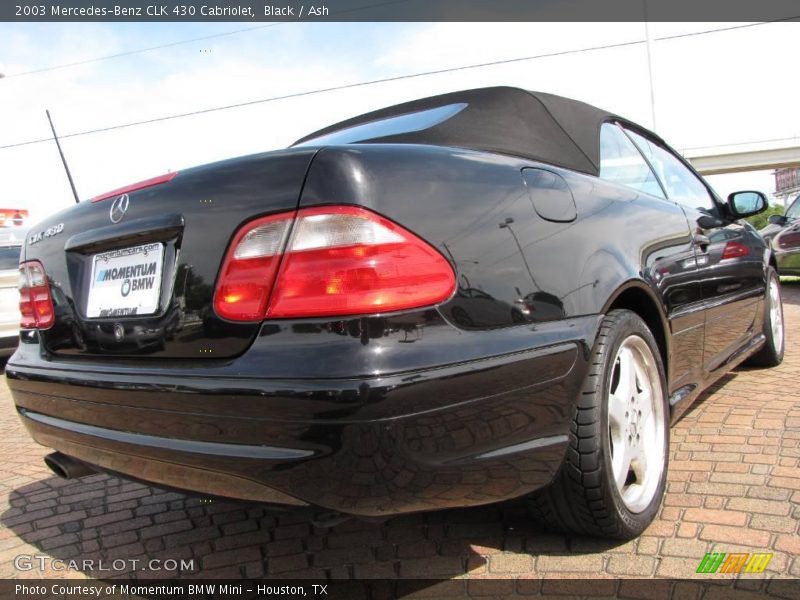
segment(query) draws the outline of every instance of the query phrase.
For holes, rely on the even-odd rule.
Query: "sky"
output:
[[[706,33],[739,25],[730,23],[650,23],[650,61],[649,65],[644,23],[248,23],[164,23],[0,24],[0,122],[0,146],[52,137],[44,110],[52,114],[81,199],[166,172],[231,157],[285,147],[303,135],[337,121],[387,105],[454,90],[493,85],[510,85],[564,95],[600,106],[655,130],[680,152],[699,147],[743,149],[747,141],[800,138],[800,118],[797,111],[800,83],[793,66],[800,23],[774,23]],[[40,143],[0,149],[0,207],[28,208],[32,223],[74,202],[53,140]],[[738,189],[775,190],[771,171],[708,178],[722,196]],[[251,105],[72,137],[68,134],[240,103]],[[397,77],[403,79],[262,102],[256,101]],[[472,65],[511,60],[505,63],[463,69]]]

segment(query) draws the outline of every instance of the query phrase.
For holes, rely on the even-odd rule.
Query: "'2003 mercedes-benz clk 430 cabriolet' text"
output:
[[[660,137],[620,117],[574,100],[511,88],[489,88],[447,94],[390,107],[321,130],[282,150],[187,169],[106,193],[52,216],[31,231],[20,260],[21,321],[20,346],[6,367],[18,414],[36,441],[55,450],[46,460],[63,477],[99,470],[202,494],[284,505],[311,505],[352,515],[373,516],[486,504],[525,496],[534,514],[551,526],[586,534],[624,538],[638,535],[654,517],[664,496],[670,426],[710,382],[745,360],[768,367],[783,360],[783,327],[780,287],[771,250],[743,218],[766,209],[764,194],[738,191],[723,201]]]

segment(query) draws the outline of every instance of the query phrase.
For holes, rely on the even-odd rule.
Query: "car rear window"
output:
[[[11,246],[9,247],[0,247],[0,270],[16,269],[18,268],[21,250],[21,246]]]
[[[333,144],[351,144],[373,139],[419,131],[433,127],[453,117],[466,108],[467,104],[463,103],[458,103],[382,119],[346,128],[304,141],[296,146],[311,146]]]

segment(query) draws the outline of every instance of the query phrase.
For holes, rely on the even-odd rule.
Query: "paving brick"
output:
[[[139,530],[140,539],[144,540],[156,537],[160,538],[176,532],[185,531],[192,528],[192,524],[187,520],[181,520],[165,523],[160,523],[156,525],[148,526],[144,527]]]
[[[800,479],[795,478],[791,477],[771,477],[768,482],[768,486],[773,487],[782,488],[794,490],[800,490]]]
[[[13,527],[20,524],[36,522],[40,519],[49,517],[55,514],[55,511],[51,508],[48,508],[20,514],[13,516],[4,516],[3,523],[6,527]]]
[[[800,555],[800,536],[794,535],[778,535],[774,548],[777,550],[785,551],[795,555]]]
[[[763,486],[749,488],[746,494],[747,498],[757,498],[769,500],[785,501],[792,496],[791,490],[779,488],[774,488]],[[797,493],[800,497],[800,492]]]
[[[123,510],[116,512],[108,513],[93,517],[88,518],[83,522],[84,528],[96,527],[110,523],[120,521],[131,519],[133,517],[133,513],[129,510]]]
[[[239,565],[244,562],[261,560],[260,552],[257,548],[252,547],[247,548],[216,552],[202,558],[202,565],[204,569],[211,569],[224,566],[233,565]]]
[[[153,521],[148,517],[138,517],[131,519],[111,523],[104,525],[99,528],[101,536],[108,536],[131,530],[137,530],[150,525]]]
[[[238,534],[232,534],[222,535],[214,540],[214,547],[218,550],[227,550],[235,548],[240,548],[252,545],[259,545],[269,543],[269,532],[264,530],[255,530]],[[293,544],[296,553],[303,549],[301,539],[287,540]]]
[[[134,542],[138,539],[137,533],[134,531],[126,531],[114,535],[102,536],[101,540],[104,548],[113,548]]]
[[[166,536],[164,540],[167,548],[189,544],[193,542],[210,540],[219,537],[219,529],[215,526],[203,528],[195,528]]]
[[[758,547],[766,547],[769,543],[771,535],[766,531],[720,525],[705,525],[701,531],[700,538],[706,540],[718,542],[726,542],[743,544]]]
[[[683,520],[701,523],[712,523],[716,524],[744,526],[747,521],[747,513],[733,510],[718,510],[691,508],[687,508],[684,513]]]
[[[769,515],[757,514],[752,516],[749,525],[751,528],[764,530],[779,533],[791,533],[797,530],[797,522],[790,517],[780,517]]]
[[[703,541],[695,539],[687,539],[671,538],[662,541],[660,553],[664,556],[687,557],[702,557],[707,550],[708,544]]]
[[[795,479],[800,479],[800,468],[796,466],[781,466],[773,467],[770,472],[772,476],[787,477]]]
[[[673,535],[677,524],[674,522],[657,519],[645,530],[645,534],[652,536],[669,537]]]
[[[267,557],[273,557],[277,556],[302,553],[303,549],[303,545],[301,539],[287,539],[269,543],[264,546],[264,552]]]
[[[393,579],[397,577],[396,570],[394,562],[373,562],[369,563],[353,565],[355,579]]]
[[[744,495],[745,491],[745,486],[740,484],[718,483],[689,483],[688,488],[689,494],[711,495],[736,497]]]
[[[695,574],[696,570],[703,555],[702,554],[694,558],[662,557],[656,569],[656,576],[662,577],[679,578],[687,578]]]
[[[737,466],[743,467],[746,472],[715,472],[710,474],[709,481],[713,484],[717,483],[740,484],[747,486],[758,486],[763,485],[766,481],[766,476],[754,474],[746,474],[747,465],[742,464]]]
[[[225,536],[257,530],[259,528],[259,524],[253,519],[249,519],[230,523],[226,523],[221,526],[222,531]]]
[[[733,510],[739,510],[753,513],[768,514],[781,516],[788,515],[790,511],[790,507],[785,502],[760,499],[755,499],[736,497],[738,498],[731,498],[726,507]]]
[[[647,535],[643,535],[639,537],[637,545],[637,554],[642,555],[655,555],[658,550],[660,542],[660,538]]]
[[[700,507],[703,503],[703,496],[698,494],[672,493],[665,498],[665,506],[690,507]]]
[[[590,573],[598,573],[602,571],[604,562],[602,554],[586,555],[575,554],[577,555],[543,555],[536,558],[536,567],[537,571],[546,572],[550,571],[563,572]]]
[[[78,538],[76,534],[72,533],[69,533],[47,538],[39,542],[43,550],[50,550],[73,544],[77,546]]]
[[[437,553],[437,545],[431,540],[424,540],[411,541],[403,543],[397,545],[396,556],[401,559],[410,558],[420,558],[428,556],[435,556]],[[480,548],[476,548],[474,552],[481,553]]]
[[[489,571],[496,574],[519,573],[523,573],[528,572],[532,569],[534,561],[533,557],[527,554],[519,554],[506,552],[491,555],[489,559]]]
[[[267,561],[267,569],[268,573],[273,574],[289,571],[292,571],[306,568],[308,565],[308,561],[307,556],[303,553],[299,553],[297,554],[272,558]]]
[[[135,516],[145,516],[152,515],[166,511],[166,503],[160,503],[145,505],[138,505],[137,501],[137,507],[134,511]]]
[[[655,569],[657,562],[655,558],[647,556],[640,556],[632,555],[630,556],[612,556],[609,560],[607,569],[610,574],[622,576],[648,577],[652,575]]]
[[[296,525],[282,526],[278,527],[273,530],[273,535],[275,539],[299,538],[308,535],[310,532],[310,527],[308,523],[294,524]]]

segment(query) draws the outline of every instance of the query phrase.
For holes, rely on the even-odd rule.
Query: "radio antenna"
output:
[[[46,114],[53,134],[54,140],[57,146],[61,160],[65,169],[68,180],[76,203],[80,203],[79,197],[75,187],[73,179],[64,155],[58,138],[53,123],[49,110],[50,109],[46,109]]]

